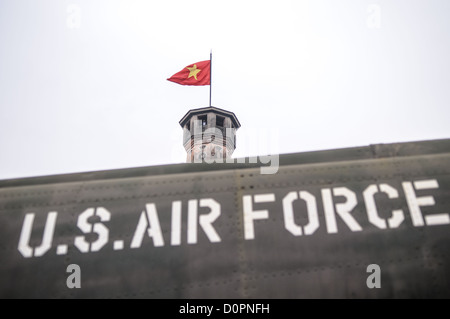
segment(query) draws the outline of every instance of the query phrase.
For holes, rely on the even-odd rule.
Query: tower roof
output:
[[[236,116],[233,112],[228,111],[212,106],[207,107],[194,109],[189,110],[183,117],[179,122],[182,128],[190,118],[194,115],[202,114],[208,112],[213,112],[230,118],[232,122],[236,129],[237,129],[241,126]]]

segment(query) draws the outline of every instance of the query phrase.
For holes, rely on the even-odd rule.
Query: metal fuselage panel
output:
[[[0,298],[450,298],[450,225],[447,220],[450,209],[450,153],[433,151],[427,142],[420,142],[422,152],[401,156],[383,153],[384,148],[360,148],[374,155],[348,159],[302,162],[302,156],[289,155],[289,162],[281,163],[277,174],[261,174],[259,167],[232,164],[226,169],[126,176],[126,170],[109,178],[64,178],[40,182],[0,182]],[[81,272],[81,288],[68,289],[67,283],[69,264],[79,265]],[[374,264],[380,267],[381,288],[369,288],[367,267]],[[414,148],[417,144],[411,143],[404,147]]]

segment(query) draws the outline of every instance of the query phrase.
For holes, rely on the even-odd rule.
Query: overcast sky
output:
[[[234,112],[242,125],[237,134],[237,148],[233,157],[318,150],[386,143],[450,138],[450,0],[406,0],[222,1],[74,0],[0,0],[0,179],[186,162],[182,141],[182,130],[178,122],[189,109],[209,106],[209,87],[182,86],[165,80],[191,63],[209,59],[209,52],[213,51],[212,80],[212,105]]]

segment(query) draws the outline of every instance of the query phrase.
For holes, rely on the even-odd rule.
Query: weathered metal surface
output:
[[[438,140],[281,155],[277,174],[261,174],[260,163],[184,164],[0,181],[0,298],[308,298],[450,298],[450,226],[446,218],[450,212],[450,140]],[[69,289],[65,283],[70,274],[65,271],[69,264],[78,264],[81,270],[81,288]],[[366,281],[371,274],[366,271],[369,264],[378,264],[381,272],[381,288],[368,288]],[[56,221],[48,251],[42,244],[46,221],[51,212],[56,212]],[[30,240],[26,243],[25,219],[34,216]],[[91,212],[97,215],[87,219],[88,229],[82,226],[82,216],[88,216]],[[375,206],[370,206],[371,197]],[[177,224],[178,211],[181,217]]]

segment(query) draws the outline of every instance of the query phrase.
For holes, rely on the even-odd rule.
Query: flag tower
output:
[[[212,50],[210,53],[210,60],[202,61],[188,65],[180,71],[171,76],[168,80],[178,84],[195,86],[206,85],[210,85],[209,96],[209,107],[192,109],[187,112],[179,122],[183,130],[183,144],[187,153],[186,162],[223,162],[226,158],[230,158],[236,147],[236,132],[240,125],[236,115],[232,112],[212,106],[211,101],[212,91],[211,87],[212,73]]]
[[[190,163],[193,162],[197,163],[202,162],[222,162],[231,157],[236,147],[236,131],[241,126],[236,116],[233,112],[210,106],[202,108],[192,109],[187,112],[179,122],[180,125],[183,129],[183,144],[187,153],[186,162]]]

